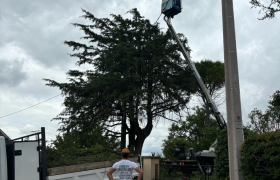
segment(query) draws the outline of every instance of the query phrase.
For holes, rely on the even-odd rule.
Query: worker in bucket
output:
[[[108,170],[107,175],[109,179],[109,180],[113,180],[113,176],[112,175],[116,170],[118,171],[119,179],[124,180],[131,180],[133,179],[132,175],[132,171],[134,170],[139,173],[138,178],[137,180],[141,180],[143,176],[143,171],[138,167],[136,163],[129,160],[128,161],[129,153],[130,153],[129,149],[125,148],[121,151],[122,160],[118,162],[117,162]]]

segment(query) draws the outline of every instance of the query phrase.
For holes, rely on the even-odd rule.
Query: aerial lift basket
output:
[[[181,12],[182,6],[182,0],[162,0],[162,8],[161,6],[162,12],[163,14],[168,17],[172,17],[173,19],[174,15],[176,15]]]

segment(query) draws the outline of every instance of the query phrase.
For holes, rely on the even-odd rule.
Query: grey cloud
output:
[[[8,86],[10,87],[17,86],[22,82],[28,78],[27,73],[23,71],[23,62],[19,61],[15,61],[11,62],[3,61],[0,60],[0,86]]]
[[[63,71],[66,63],[73,63],[67,53],[71,53],[71,49],[62,44],[63,41],[68,40],[78,40],[81,36],[81,32],[68,24],[79,22],[83,22],[84,20],[78,16],[84,15],[79,7],[89,10],[92,10],[99,15],[103,13],[106,6],[109,6],[110,1],[105,1],[108,3],[100,3],[96,1],[87,1],[71,2],[63,0],[58,2],[44,1],[21,1],[14,0],[10,1],[4,1],[4,3],[0,11],[0,15],[6,17],[1,19],[0,20],[2,26],[0,32],[2,36],[1,41],[6,43],[15,42],[32,57],[49,67],[59,66]]]
[[[20,129],[20,132],[24,134],[28,134],[33,133],[31,132],[37,130],[35,126],[31,124],[26,124],[25,126]]]

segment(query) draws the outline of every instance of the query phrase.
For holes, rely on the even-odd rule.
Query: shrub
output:
[[[228,142],[227,131],[228,130],[224,129],[220,131],[220,132],[217,139],[217,145],[215,148],[215,153],[216,157],[214,161],[215,167],[214,174],[216,177],[216,179],[227,180],[229,180],[229,167],[228,148]]]
[[[121,158],[120,154],[120,150],[114,150],[109,148],[105,148],[101,146],[92,146],[91,148],[83,149],[81,148],[71,147],[66,151],[67,150],[61,151],[54,148],[48,147],[47,148],[47,164],[48,168],[64,166],[75,165],[80,164],[97,162],[114,160],[119,159]]]
[[[275,179],[280,179],[280,165],[279,167],[280,161],[280,132],[270,132],[263,134],[252,134],[247,138],[242,146],[241,151],[242,158],[241,159],[242,166],[241,166],[243,173],[244,177],[249,180]]]

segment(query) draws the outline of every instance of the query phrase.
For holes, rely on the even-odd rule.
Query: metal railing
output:
[[[214,180],[213,173],[214,169],[214,165],[201,165],[200,167],[197,165],[189,165],[187,164],[183,165],[163,164],[156,164],[155,171],[155,179],[158,180],[210,180]]]

